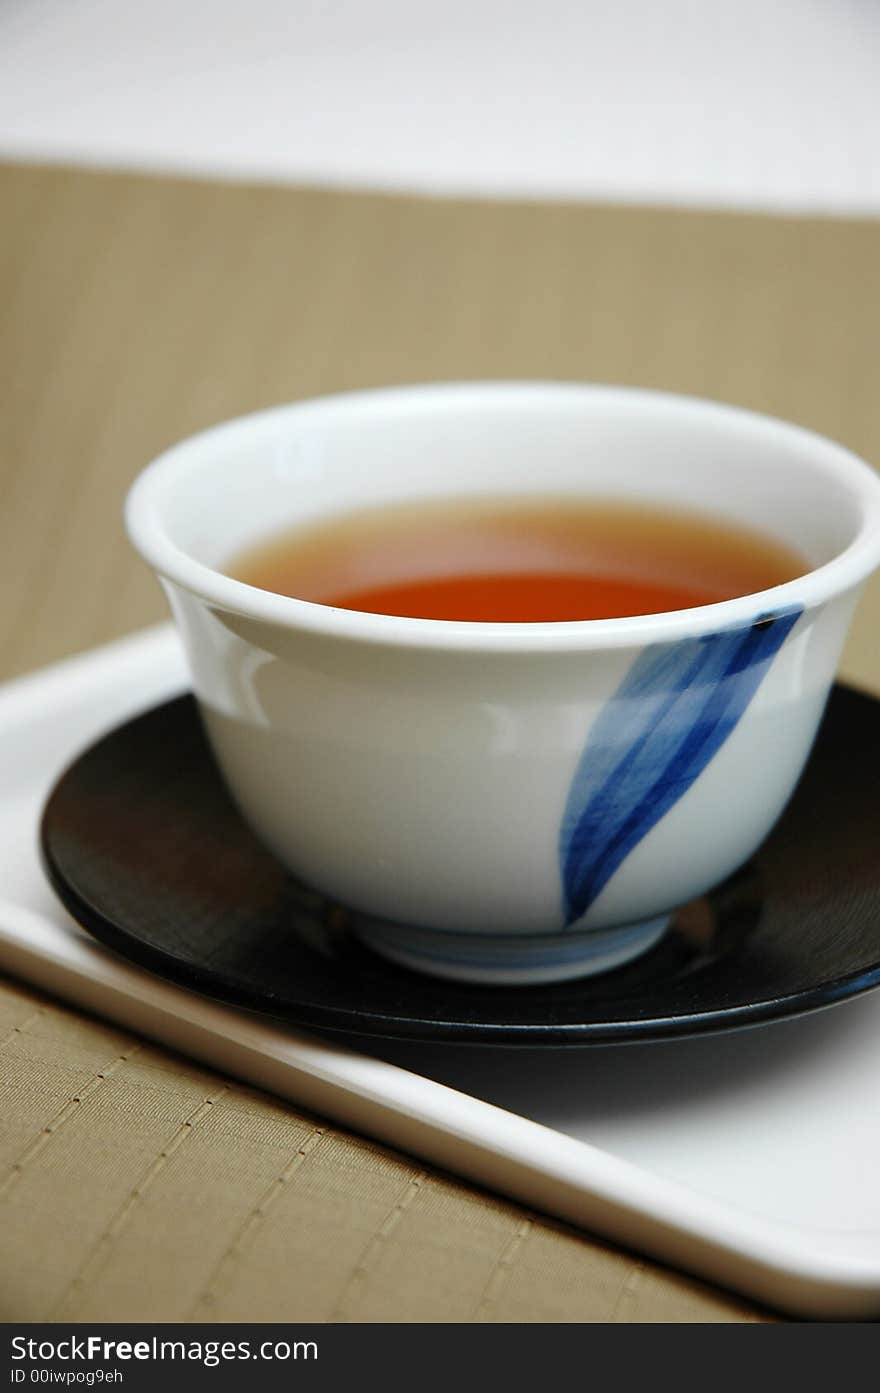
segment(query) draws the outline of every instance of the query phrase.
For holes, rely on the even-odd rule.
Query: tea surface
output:
[[[603,499],[533,497],[420,502],[370,508],[293,529],[237,556],[227,569],[232,576],[258,588],[346,609],[407,617],[480,622],[555,622],[640,615],[694,607],[764,590],[803,574],[809,568],[803,559],[773,539],[707,515]]]

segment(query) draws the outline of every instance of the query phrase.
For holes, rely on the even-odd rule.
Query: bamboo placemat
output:
[[[164,444],[220,418],[318,392],[405,381],[491,377],[571,378],[640,383],[721,398],[798,420],[880,459],[880,397],[874,382],[880,335],[880,232],[876,223],[525,204],[472,203],[230,185],[10,166],[0,169],[0,373],[5,384],[0,455],[0,673],[7,677],[130,630],[164,614],[157,588],[125,543],[120,521],[121,500],[132,477]],[[0,985],[0,1317],[8,1320],[745,1321],[768,1318],[743,1302],[574,1232],[189,1064],[8,982]],[[876,634],[880,592],[874,585],[846,650],[844,674],[880,690]]]

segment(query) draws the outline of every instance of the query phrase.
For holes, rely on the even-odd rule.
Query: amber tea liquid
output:
[[[269,539],[234,558],[227,570],[236,579],[269,591],[350,610],[414,618],[480,622],[556,622],[636,616],[690,608],[749,594],[792,580],[810,568],[804,559],[769,537],[707,515],[627,502],[567,498],[434,501],[369,508],[299,527]]]

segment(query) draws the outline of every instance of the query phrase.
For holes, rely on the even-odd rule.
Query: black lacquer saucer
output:
[[[880,984],[880,702],[840,685],[834,690],[810,761],[789,808],[753,861],[710,895],[681,909],[661,942],[642,958],[594,979],[539,986],[483,987],[430,979],[391,965],[362,946],[346,929],[346,911],[293,881],[244,826],[217,773],[192,698],[179,698],[126,723],[84,752],[60,779],[48,799],[41,827],[44,861],[53,886],[70,913],[95,936],[125,957],[178,984],[293,1025],[377,1036],[535,1047],[650,1040],[757,1024],[830,1005]]]

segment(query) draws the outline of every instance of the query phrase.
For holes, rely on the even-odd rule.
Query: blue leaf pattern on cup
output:
[[[630,852],[685,793],[732,732],[802,611],[799,607],[780,615],[761,617],[750,627],[647,648],[637,659],[594,724],[575,773],[562,820],[559,843],[566,927],[576,923],[586,912]]]

